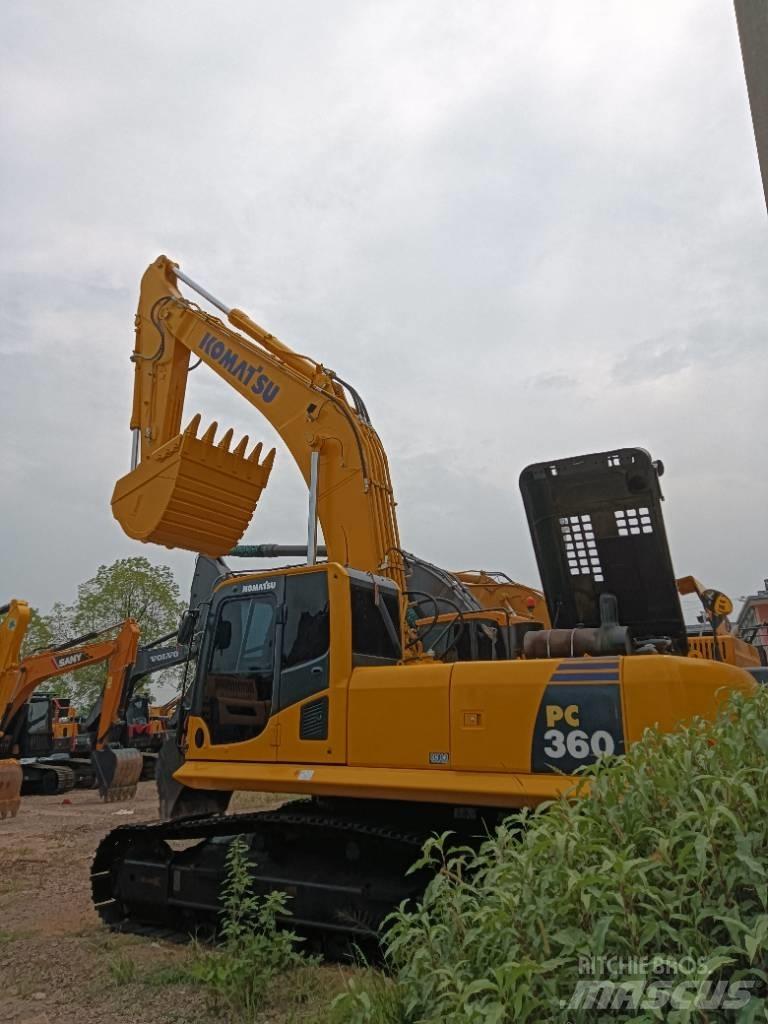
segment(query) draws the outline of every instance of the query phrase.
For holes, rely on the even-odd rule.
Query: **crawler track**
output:
[[[229,844],[234,836],[244,836],[248,844],[255,893],[282,890],[290,896],[290,915],[284,923],[318,943],[328,957],[335,959],[352,943],[364,946],[374,940],[381,922],[402,900],[419,895],[427,880],[427,872],[405,875],[418,856],[427,833],[400,830],[396,822],[384,823],[344,813],[329,813],[311,801],[301,801],[273,811],[234,815],[200,816],[146,825],[126,825],[113,830],[99,845],[91,872],[93,903],[111,929],[180,937],[215,931],[218,918],[219,898]],[[185,849],[172,848],[182,842]]]
[[[40,762],[23,765],[24,778],[21,791],[23,795],[55,795],[64,793],[73,789],[76,783],[76,774],[69,766]]]

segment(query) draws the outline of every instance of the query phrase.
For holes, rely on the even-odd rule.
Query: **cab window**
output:
[[[283,631],[279,699],[279,708],[290,706],[326,689],[329,685],[330,618],[327,575],[324,571],[288,576],[285,581],[285,607]]]
[[[237,598],[226,601],[221,605],[215,625],[203,690],[203,712],[209,724],[213,744],[244,741],[258,736],[265,728],[272,710],[275,652],[276,603],[272,594],[249,598]]]
[[[351,580],[352,650],[353,648],[353,665],[373,665],[394,663],[400,658],[400,652],[389,630],[383,614],[384,607],[396,632],[400,629],[399,601],[397,592],[384,586],[378,587],[378,599],[383,608],[376,604],[376,589],[373,582]]]
[[[275,608],[274,601],[261,597],[256,599],[227,601],[222,608],[216,628],[210,668],[212,672],[245,674],[272,668],[274,653],[274,630]]]
[[[315,659],[327,653],[330,641],[330,624],[327,577],[324,573],[306,573],[286,578],[286,612],[282,654],[282,668],[287,669]]]

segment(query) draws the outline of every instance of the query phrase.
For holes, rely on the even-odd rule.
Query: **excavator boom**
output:
[[[130,473],[117,482],[112,501],[113,513],[129,537],[219,556],[229,551],[246,529],[272,468],[273,451],[260,461],[261,445],[248,457],[246,437],[231,451],[232,429],[215,444],[215,422],[198,438],[199,415],[182,431],[183,405],[191,354],[211,368],[273,424],[309,485],[312,478],[313,453],[317,453],[317,514],[331,561],[388,576],[402,587],[404,582],[393,494],[385,452],[360,396],[319,363],[292,351],[239,310],[225,307],[179,271],[178,266],[162,255],[144,273],[136,321],[134,399],[131,426],[135,438],[135,463]],[[225,312],[227,324],[183,298],[177,288],[181,278]]]
[[[27,602],[14,599],[0,607],[0,662],[0,673],[4,673],[9,668],[18,662],[22,645],[31,616],[31,608]],[[0,691],[0,701],[3,695]]]

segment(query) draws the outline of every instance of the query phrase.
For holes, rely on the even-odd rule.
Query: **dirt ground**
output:
[[[162,977],[191,954],[188,946],[108,932],[91,906],[89,868],[99,840],[112,828],[128,822],[155,820],[158,814],[154,782],[141,783],[135,800],[104,805],[94,790],[75,790],[63,797],[25,797],[17,818],[0,821],[0,1022],[11,1024],[61,1024],[87,1020],[88,1024],[178,1024],[227,1020],[221,1012],[210,1006],[204,990],[192,985],[166,982]],[[305,999],[312,1002],[329,1000],[342,983],[334,968],[313,968]],[[273,1023],[307,1020],[306,1012],[295,1004],[270,1008],[262,1018]],[[254,797],[237,793],[233,810],[251,808]]]

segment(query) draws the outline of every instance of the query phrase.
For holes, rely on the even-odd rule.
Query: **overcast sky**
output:
[[[331,366],[362,393],[389,455],[403,545],[446,567],[501,569],[529,583],[538,580],[516,479],[528,462],[627,445],[640,445],[665,462],[666,518],[676,572],[693,573],[737,597],[756,588],[768,572],[765,337],[768,326],[768,231],[732,6],[725,0],[366,2],[263,0],[106,3],[102,1],[3,3],[0,15],[0,412],[2,512],[0,598],[24,597],[45,610],[56,600],[72,601],[77,584],[117,557],[140,553],[173,566],[185,591],[194,556],[129,541],[112,518],[108,504],[115,480],[128,469],[133,319],[142,270],[160,252],[290,344]],[[295,543],[306,539],[306,489],[285,450],[244,540]],[[274,444],[274,435],[257,413],[203,368],[193,376],[186,408]]]

